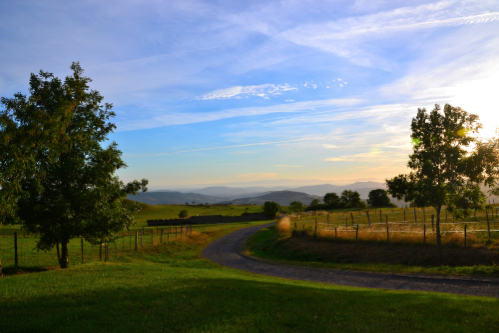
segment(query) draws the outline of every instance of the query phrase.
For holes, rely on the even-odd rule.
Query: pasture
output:
[[[238,216],[246,212],[249,213],[262,213],[262,207],[254,205],[153,205],[155,206],[148,205],[144,205],[144,208],[138,213],[134,215],[136,223],[135,228],[147,227],[146,220],[165,219],[177,219],[181,210],[187,210],[190,216],[205,215],[215,215],[234,216]]]
[[[499,326],[497,314],[498,300],[492,298],[460,296],[446,294],[354,288],[268,277],[225,268],[199,258],[202,248],[211,241],[242,226],[230,225],[226,229],[195,234],[180,241],[151,246],[106,263],[94,262],[67,269],[3,277],[0,286],[0,319],[2,332],[87,332],[94,331],[127,332],[348,332],[356,331],[375,332],[440,332],[449,331],[472,332],[496,332]]]

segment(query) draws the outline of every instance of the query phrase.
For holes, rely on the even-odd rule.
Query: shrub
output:
[[[275,202],[271,201],[266,201],[263,206],[264,214],[268,216],[270,218],[275,218],[280,208],[280,205]]]
[[[186,210],[181,210],[178,216],[180,217],[178,218],[184,218],[188,217],[188,211]]]

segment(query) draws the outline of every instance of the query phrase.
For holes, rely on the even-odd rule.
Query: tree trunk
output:
[[[437,247],[437,251],[440,256],[441,252],[441,244],[440,225],[440,220],[441,206],[440,206],[436,208],[437,213],[436,224],[436,233]]]
[[[60,266],[63,270],[64,269],[69,267],[68,252],[68,242],[64,242],[62,243],[61,244],[61,253]]]
[[[60,251],[59,244],[59,243],[56,244],[57,253],[58,261],[60,265],[61,259]]]

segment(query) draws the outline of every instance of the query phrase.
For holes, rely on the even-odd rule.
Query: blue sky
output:
[[[91,87],[101,92],[106,101],[114,104],[118,129],[112,137],[118,144],[129,167],[118,174],[125,181],[147,177],[152,188],[241,183],[271,185],[281,178],[290,183],[324,183],[341,184],[369,180],[380,181],[406,171],[407,156],[411,151],[408,126],[418,107],[432,108],[435,103],[455,105],[480,116],[485,126],[483,136],[490,136],[499,122],[497,91],[499,84],[499,1],[470,1],[308,1],[121,1],[26,1],[4,2],[0,15],[0,96],[11,97],[16,91],[27,93],[29,74],[43,69],[64,78],[72,61],[79,61],[93,81]]]

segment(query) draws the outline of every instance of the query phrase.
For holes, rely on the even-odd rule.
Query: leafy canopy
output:
[[[389,197],[387,191],[382,189],[374,189],[376,190],[371,190],[368,195],[368,199],[367,201],[370,206],[375,207],[392,207],[394,206],[391,202]]]
[[[303,203],[302,203],[298,201],[294,201],[290,203],[289,207],[291,212],[293,212],[298,213],[303,211],[305,207],[304,207]]]
[[[128,194],[136,194],[140,190],[146,191],[147,179],[124,184],[113,174],[118,170],[126,167],[116,143],[112,142],[104,149],[103,145],[116,126],[108,120],[115,116],[111,104],[102,104],[103,97],[96,91],[89,88],[90,78],[85,77],[79,63],[73,63],[71,67],[73,74],[62,81],[50,73],[42,71],[37,75],[31,73],[29,97],[19,93],[12,98],[1,98],[0,124],[0,223],[21,223],[24,230],[41,235],[36,247],[40,250],[49,250],[57,244],[62,244],[61,268],[68,267],[67,245],[72,237],[83,237],[93,244],[112,239],[120,232],[131,227],[134,221],[131,213],[141,207],[137,204],[122,204]]]
[[[340,208],[341,206],[341,201],[339,196],[335,193],[326,193],[323,198],[324,203],[331,209]]]
[[[266,215],[270,218],[275,218],[280,209],[280,205],[278,203],[271,201],[266,201],[263,206],[263,210],[265,215]]]
[[[344,190],[341,195],[340,199],[341,207],[344,208],[358,208],[365,207],[365,203],[361,200],[360,195],[357,191],[348,190]]]
[[[439,104],[429,113],[424,109],[419,109],[411,124],[411,137],[413,145],[413,153],[409,157],[408,167],[412,170],[409,174],[402,174],[386,181],[389,193],[398,199],[413,202],[418,206],[432,206],[436,209],[437,215],[436,221],[437,243],[440,247],[440,229],[439,225],[441,208],[445,205],[455,206],[470,194],[479,189],[478,185],[484,183],[492,187],[497,181],[497,144],[493,142],[479,142],[474,134],[478,132],[482,126],[477,115],[471,114],[457,107],[446,104],[442,112]],[[471,192],[465,189],[474,189]]]

